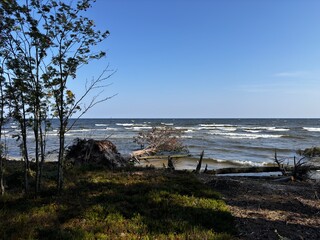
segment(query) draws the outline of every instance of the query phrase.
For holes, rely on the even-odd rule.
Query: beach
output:
[[[260,239],[282,239],[299,240],[303,239],[308,240],[315,239],[320,239],[320,233],[319,229],[320,223],[320,181],[309,180],[304,182],[296,181],[288,181],[284,182],[278,181],[274,178],[266,177],[255,178],[245,177],[220,177],[204,175],[199,175],[199,179],[216,190],[223,194],[223,198],[226,202],[232,214],[235,218],[238,234],[237,239],[247,239],[251,240]]]

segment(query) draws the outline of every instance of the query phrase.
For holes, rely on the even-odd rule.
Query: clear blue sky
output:
[[[107,57],[82,69],[74,85],[78,89],[83,87],[82,81],[93,76],[98,76],[107,64],[118,72],[109,80],[114,84],[105,89],[106,96],[118,93],[116,97],[92,109],[85,117],[116,118],[156,118],[160,117],[175,118],[186,117],[195,118],[206,117],[210,118],[311,117],[320,117],[320,1],[314,0],[205,0],[98,0],[88,14],[100,29],[108,29],[112,35],[99,47],[107,52]]]

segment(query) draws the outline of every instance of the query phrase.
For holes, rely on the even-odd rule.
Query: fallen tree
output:
[[[105,166],[110,169],[113,169],[117,167],[123,167],[128,165],[129,161],[122,157],[118,151],[116,147],[111,141],[107,140],[82,139],[81,139],[77,138],[74,142],[74,144],[70,146],[67,150],[66,159],[67,162],[77,165],[92,164],[101,165]]]
[[[132,152],[131,157],[137,161],[139,161],[147,156],[152,156],[159,153],[164,152],[171,152],[169,153],[178,152],[186,152],[187,148],[183,144],[181,140],[181,136],[182,132],[181,130],[170,127],[154,127],[150,130],[138,132],[138,136],[134,137],[134,142],[140,145],[141,149]]]

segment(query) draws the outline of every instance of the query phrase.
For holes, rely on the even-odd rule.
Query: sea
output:
[[[279,158],[287,159],[288,163],[293,160],[294,156],[299,157],[296,152],[299,149],[303,149],[320,145],[320,119],[201,119],[117,119],[109,118],[107,119],[80,119],[76,121],[73,127],[66,135],[66,143],[67,147],[71,145],[76,138],[108,139],[116,145],[119,152],[124,155],[128,155],[133,151],[140,148],[132,139],[141,131],[147,131],[155,127],[164,127],[166,126],[181,130],[181,140],[187,148],[189,153],[192,157],[187,161],[179,160],[179,168],[186,169],[195,169],[200,153],[204,150],[204,156],[209,169],[234,166],[262,166],[270,164],[274,162],[275,150]],[[18,124],[12,121],[5,126],[3,138],[7,147],[7,155],[13,159],[21,159],[20,150],[19,146],[20,141],[12,137],[18,134]],[[57,158],[58,140],[58,122],[52,119],[52,128],[47,134],[47,161],[55,161]],[[34,138],[31,128],[28,132],[29,149],[31,156],[33,152]]]

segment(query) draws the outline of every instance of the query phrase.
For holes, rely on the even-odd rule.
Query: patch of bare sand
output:
[[[238,239],[309,239],[320,239],[320,186],[319,182],[312,181],[302,182],[278,182],[273,179],[263,178],[256,179],[244,177],[217,177],[204,175],[198,175],[201,180],[223,194],[224,199],[228,205],[236,221],[238,232]]]

